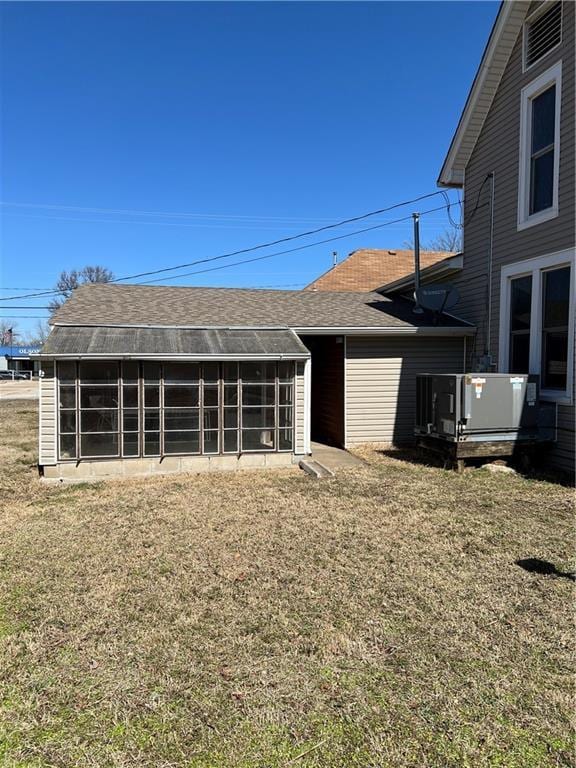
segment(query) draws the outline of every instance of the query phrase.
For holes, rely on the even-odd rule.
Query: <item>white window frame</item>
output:
[[[562,94],[562,61],[560,60],[521,90],[519,172],[518,203],[518,214],[517,229],[521,230],[552,219],[558,216],[558,199],[560,156],[560,125]],[[552,86],[556,85],[554,143],[553,194],[553,203],[551,207],[530,215],[529,211],[530,193],[531,147],[532,102],[538,96]]]
[[[569,405],[573,404],[574,335],[576,265],[576,249],[565,250],[504,266],[501,271],[500,313],[499,334],[499,371],[504,373],[509,372],[509,353],[511,281],[516,278],[527,275],[532,275],[531,317],[530,334],[529,373],[541,375],[542,329],[542,298],[543,276],[547,271],[567,266],[571,267],[570,282],[567,374],[566,388],[562,390],[542,389],[541,394],[542,399]]]
[[[531,24],[535,22],[538,18],[544,14],[556,0],[545,0],[525,21],[523,27],[522,54],[522,70],[524,73],[535,67],[543,61],[549,54],[558,49],[562,42],[563,34],[563,2],[560,3],[561,15],[560,38],[559,42],[539,58],[531,64],[527,66],[528,36],[528,30]]]

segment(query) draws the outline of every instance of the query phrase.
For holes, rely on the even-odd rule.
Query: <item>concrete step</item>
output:
[[[318,479],[329,477],[333,477],[334,473],[327,467],[315,460],[311,459],[302,459],[299,463],[300,468],[312,476]]]

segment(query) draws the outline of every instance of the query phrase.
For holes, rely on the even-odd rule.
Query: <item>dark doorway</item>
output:
[[[301,336],[302,340],[311,353],[311,440],[339,447],[344,447],[344,336]]]

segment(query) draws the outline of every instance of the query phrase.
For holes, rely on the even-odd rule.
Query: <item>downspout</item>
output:
[[[489,175],[491,179],[490,208],[489,242],[488,261],[487,319],[485,347],[485,368],[489,370],[492,366],[492,355],[490,354],[491,342],[492,312],[492,295],[493,273],[493,252],[494,230],[494,213],[495,191],[495,174],[493,170]]]

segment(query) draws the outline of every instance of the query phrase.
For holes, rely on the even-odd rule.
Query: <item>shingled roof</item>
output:
[[[351,253],[346,259],[330,269],[308,285],[304,290],[327,291],[373,291],[384,285],[395,281],[408,275],[414,271],[414,250],[359,249]],[[452,252],[438,251],[421,251],[420,258],[421,267],[425,268],[453,256]]]
[[[435,326],[470,331],[471,325],[448,316],[442,316],[436,324],[431,313],[414,314],[412,303],[402,298],[390,298],[374,292],[327,292],[160,286],[113,284],[86,284],[74,291],[71,297],[52,317],[51,325],[222,328],[290,328],[301,330],[320,328],[369,328],[405,331]]]

